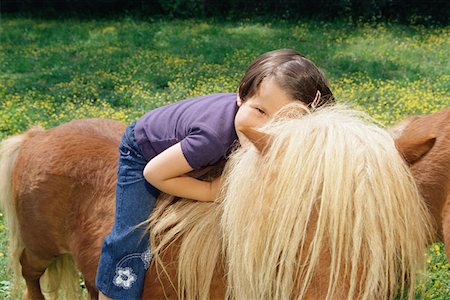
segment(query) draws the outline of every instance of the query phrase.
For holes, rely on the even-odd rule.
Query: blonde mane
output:
[[[290,111],[298,111],[298,115],[284,114],[263,129],[272,136],[271,146],[263,156],[252,147],[237,150],[228,161],[224,175],[224,186],[220,204],[162,200],[152,217],[151,230],[155,263],[164,268],[160,257],[166,248],[178,237],[182,241],[179,253],[177,284],[180,298],[195,299],[208,299],[212,275],[217,265],[223,263],[226,279],[227,299],[287,299],[291,298],[352,299],[389,299],[406,289],[408,297],[412,299],[418,271],[423,267],[425,249],[430,239],[430,218],[407,166],[399,155],[389,134],[384,130],[370,123],[363,113],[339,107],[327,107],[306,115],[298,108]]]

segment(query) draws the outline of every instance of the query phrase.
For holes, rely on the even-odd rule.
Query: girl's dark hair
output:
[[[313,103],[319,90],[321,97],[315,106],[334,103],[335,99],[328,85],[326,77],[318,67],[311,61],[295,50],[287,49],[281,49],[265,53],[258,57],[248,68],[239,85],[239,97],[244,101],[252,96],[256,93],[262,81],[266,78],[274,78],[277,83],[287,94],[293,98],[301,101],[309,106]]]

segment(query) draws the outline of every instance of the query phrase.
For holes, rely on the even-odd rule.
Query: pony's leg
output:
[[[98,298],[98,290],[93,286],[85,282],[85,285],[88,292],[88,300],[97,300]]]
[[[39,280],[51,262],[52,258],[43,259],[31,251],[25,248],[22,253],[20,258],[20,262],[22,267],[22,274],[25,280],[26,284],[26,291],[23,297],[24,300],[45,300],[44,296],[42,293],[40,285]]]
[[[450,260],[450,195],[447,199],[446,203],[444,204],[442,216],[443,218],[442,222],[443,236],[443,240],[445,247],[448,259]]]

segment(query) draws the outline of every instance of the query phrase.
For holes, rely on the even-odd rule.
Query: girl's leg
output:
[[[105,295],[114,299],[139,299],[143,288],[144,277],[152,256],[149,247],[149,238],[145,226],[135,227],[147,219],[154,207],[159,191],[148,183],[143,176],[143,170],[147,162],[137,150],[133,131],[128,127],[119,149],[120,153],[116,197],[116,203],[115,222],[111,233],[105,238],[100,259],[96,280],[97,288]]]

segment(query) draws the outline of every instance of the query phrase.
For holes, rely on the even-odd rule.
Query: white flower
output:
[[[136,275],[134,274],[132,269],[128,267],[124,268],[116,268],[116,275],[114,278],[113,283],[117,286],[121,287],[125,289],[129,289],[136,280]]]

